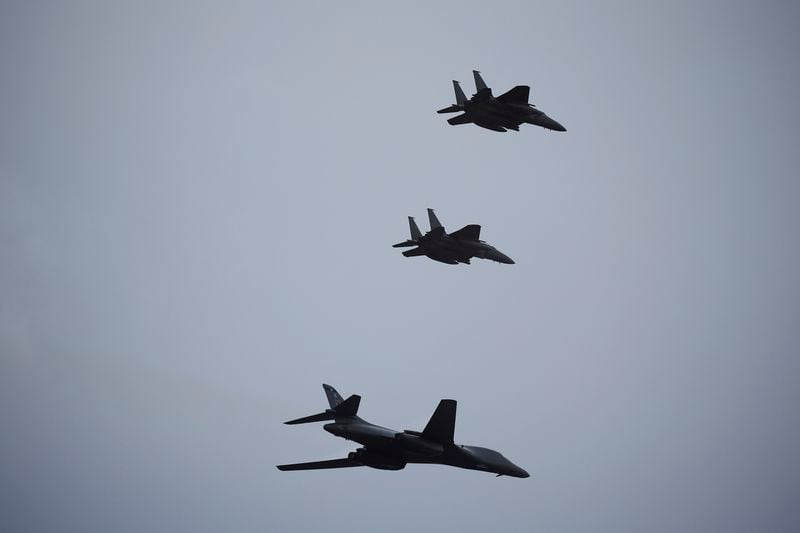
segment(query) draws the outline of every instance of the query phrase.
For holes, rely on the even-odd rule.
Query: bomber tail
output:
[[[323,384],[323,388],[325,392],[331,409],[335,409],[336,407],[344,401],[343,399],[336,389],[331,386],[327,384]]]
[[[322,384],[330,405],[330,408],[320,413],[288,421],[284,424],[292,425],[331,420],[335,420],[341,418],[351,418],[356,417],[361,398],[359,395],[353,395],[343,400],[341,396],[334,388],[326,384]]]
[[[454,441],[454,434],[455,426],[457,401],[450,399],[442,399],[421,434],[425,438],[444,444],[452,444]]]

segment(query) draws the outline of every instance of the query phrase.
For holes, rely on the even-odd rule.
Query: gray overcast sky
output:
[[[799,73],[798,7],[792,2],[435,3],[109,2],[4,2],[0,6],[0,523],[3,532],[349,531],[790,532],[800,531],[800,282]],[[459,399],[457,442],[495,447],[532,474],[524,481],[438,466],[412,466],[398,473],[366,469],[282,474],[274,464],[341,457],[354,446],[313,426],[286,427],[280,422],[325,408],[322,381],[363,397],[360,415],[396,429],[421,429],[441,397]],[[471,69],[479,69],[496,92],[529,83],[533,102],[569,129],[560,134],[525,125],[519,133],[498,134],[471,126],[450,127],[435,110],[453,102],[452,78],[472,89]],[[389,245],[407,237],[406,215],[425,221],[425,207],[434,207],[447,228],[482,223],[484,238],[518,261],[513,267],[478,260],[468,268],[403,257]]]

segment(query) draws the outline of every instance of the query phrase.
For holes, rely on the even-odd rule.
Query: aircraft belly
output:
[[[496,123],[501,125],[512,124],[517,124],[521,123],[525,121],[526,116],[525,114],[512,111],[500,110],[492,114],[490,120]]]
[[[428,257],[437,261],[449,264],[457,264],[460,260],[467,259],[473,255],[462,246],[451,243],[444,243],[436,250],[431,252]]]
[[[458,264],[458,261],[455,260],[447,257],[436,255],[429,255],[428,257],[436,261],[441,262],[447,264]]]

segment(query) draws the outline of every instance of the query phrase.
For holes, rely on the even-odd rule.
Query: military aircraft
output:
[[[356,415],[362,397],[354,394],[344,400],[332,386],[323,384],[331,408],[321,413],[289,421],[284,424],[297,424],[333,420],[322,427],[329,433],[363,445],[345,458],[293,464],[277,465],[278,470],[286,471],[326,469],[365,466],[383,470],[401,470],[408,464],[440,464],[494,473],[500,476],[526,478],[530,475],[523,469],[515,465],[498,452],[487,448],[454,444],[454,434],[456,411],[456,400],[442,399],[422,432],[407,430],[401,432],[369,423]]]
[[[427,211],[431,230],[427,234],[422,235],[413,217],[408,216],[411,235],[411,239],[392,245],[396,248],[416,246],[417,248],[403,252],[404,257],[420,256],[424,255],[437,261],[449,264],[455,264],[462,263],[469,264],[472,257],[487,259],[506,264],[514,264],[513,260],[493,247],[480,239],[481,226],[473,224],[467,226],[450,234],[446,233],[444,228],[430,207]]]
[[[557,131],[567,131],[564,127],[528,102],[530,87],[525,85],[516,86],[507,92],[497,97],[493,96],[491,88],[487,87],[478,70],[473,72],[477,92],[471,98],[467,99],[458,81],[453,80],[453,84],[457,103],[436,112],[441,114],[446,113],[465,112],[461,115],[448,119],[448,124],[455,125],[473,123],[479,126],[493,131],[504,132],[508,129],[518,131],[520,124],[526,123]]]

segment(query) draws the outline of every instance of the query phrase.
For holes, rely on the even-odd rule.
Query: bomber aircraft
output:
[[[362,397],[354,394],[344,400],[332,386],[323,384],[330,408],[321,413],[285,422],[288,425],[333,420],[322,427],[333,435],[357,442],[363,446],[348,454],[347,458],[292,464],[277,465],[278,470],[286,471],[327,469],[366,466],[383,470],[401,470],[408,464],[439,464],[494,473],[498,476],[530,477],[525,470],[515,465],[498,452],[487,448],[454,444],[454,433],[456,414],[456,400],[445,399],[441,401],[422,432],[407,430],[401,432],[369,423],[356,415]]]
[[[531,124],[555,131],[567,131],[564,127],[528,102],[530,87],[525,85],[516,86],[507,92],[497,97],[493,96],[491,88],[487,87],[478,70],[473,72],[477,92],[471,98],[467,99],[458,81],[453,80],[453,84],[457,103],[436,112],[441,114],[446,113],[465,112],[461,115],[448,119],[448,124],[455,125],[473,123],[479,126],[493,131],[504,132],[508,129],[518,131],[520,124],[525,123]]]
[[[431,231],[422,235],[413,217],[408,216],[411,235],[411,239],[392,245],[396,248],[417,246],[416,248],[403,252],[404,257],[426,256],[437,261],[449,264],[456,264],[460,263],[469,264],[472,257],[487,259],[506,264],[514,264],[513,260],[493,247],[480,239],[481,226],[473,224],[464,227],[448,235],[432,209],[427,209]]]

